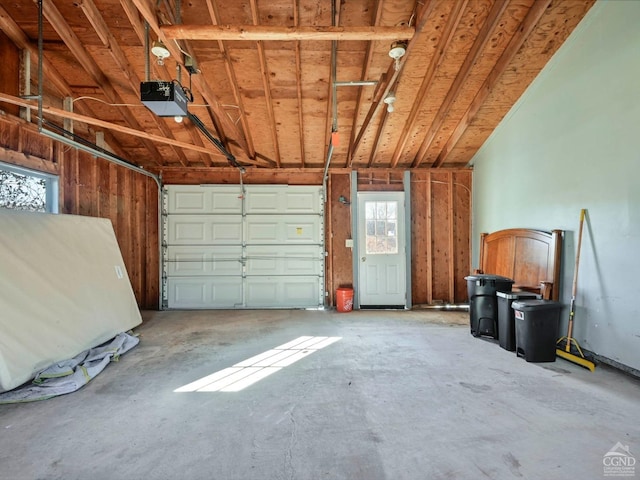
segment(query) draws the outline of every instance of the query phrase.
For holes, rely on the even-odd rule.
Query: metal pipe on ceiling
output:
[[[144,44],[144,48],[145,54],[144,52],[145,66],[145,82],[150,82],[150,50],[149,31],[150,29],[149,24],[145,19],[144,25],[145,33]]]
[[[327,202],[327,188],[328,172],[334,148],[333,141],[333,133],[338,132],[337,123],[337,88],[336,84],[337,58],[337,41],[332,39],[331,56],[331,66],[332,88],[332,125],[331,130],[332,134],[329,139],[329,143],[323,176],[323,193],[324,201]],[[336,4],[336,0],[332,0],[331,4],[332,12],[332,26],[336,26],[336,17],[337,13]]]
[[[334,82],[334,87],[349,86],[376,86],[378,83],[378,81],[338,81]]]
[[[88,153],[94,156],[99,157],[126,168],[151,178],[155,181],[160,190],[163,186],[160,178],[156,175],[142,168],[130,163],[126,160],[102,148],[97,145],[82,138],[75,134],[45,120],[43,123],[47,124],[52,128],[62,133],[59,133],[43,128],[40,133],[48,137]]]
[[[42,0],[38,0],[38,125],[39,131],[42,131],[42,110],[43,88],[43,5]]]

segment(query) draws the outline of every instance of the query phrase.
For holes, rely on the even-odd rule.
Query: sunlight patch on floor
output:
[[[301,337],[245,360],[174,390],[175,393],[194,392],[237,392],[323,348],[341,339],[341,337],[301,336]]]

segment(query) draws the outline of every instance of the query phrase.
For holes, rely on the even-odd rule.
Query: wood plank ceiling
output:
[[[114,153],[149,170],[227,167],[227,159],[188,118],[181,123],[154,114],[139,101],[141,80],[177,80],[194,95],[188,108],[244,167],[319,169],[330,159],[330,168],[432,168],[465,166],[526,88],[591,7],[595,0],[158,0],[43,0],[43,62],[45,118],[62,126],[64,117],[73,118],[74,132],[95,143],[97,133]],[[31,72],[30,93],[37,92],[38,1],[14,0],[0,5],[0,27],[17,47],[30,52],[31,68],[22,67],[21,79]],[[145,45],[160,39],[172,54],[160,66],[152,54],[147,61]],[[393,42],[406,40],[406,54],[396,62],[388,55]],[[190,76],[184,65],[190,58],[198,72]],[[392,96],[396,99],[391,113],[384,101]],[[29,93],[26,80],[22,82],[22,93]]]

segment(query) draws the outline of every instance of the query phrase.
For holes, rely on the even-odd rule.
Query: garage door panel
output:
[[[299,215],[293,216],[289,215],[285,216],[281,215],[247,215],[246,219],[247,225],[247,244],[318,244],[321,231],[321,216]]]
[[[171,245],[205,245],[242,244],[242,218],[238,216],[210,215],[169,215],[168,220],[168,243]]]
[[[272,186],[263,186],[253,185],[247,187],[246,193],[246,213],[251,214],[318,214],[322,212],[322,207],[320,195],[320,187],[312,186],[288,186],[284,185]]]
[[[230,186],[204,187],[188,185],[182,185],[180,186],[170,186],[167,188],[168,196],[167,213],[172,214],[209,214],[214,211],[218,214],[242,214],[242,203],[240,186]]]
[[[276,245],[272,246],[248,246],[246,250],[246,275],[321,275],[322,271],[322,250],[319,246],[311,245],[297,245],[285,246]]]
[[[246,298],[247,307],[254,308],[269,308],[286,306],[299,308],[310,307],[317,307],[319,294],[320,282],[320,278],[316,276],[288,276],[284,277],[247,277],[246,282],[247,287]]]
[[[169,277],[167,285],[169,305],[173,308],[231,308],[242,305],[242,279],[230,277]]]
[[[167,213],[163,229],[164,253],[164,299],[168,308],[300,308],[321,306],[324,302],[324,240],[322,188],[318,186],[246,185],[244,195],[240,195],[240,187],[234,185],[182,186],[167,186],[164,207]]]
[[[167,273],[171,276],[175,276],[242,275],[242,248],[225,246],[218,247],[208,246],[170,246],[167,250]]]

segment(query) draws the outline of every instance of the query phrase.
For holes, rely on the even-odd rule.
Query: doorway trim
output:
[[[405,309],[412,309],[412,288],[411,279],[412,265],[411,261],[412,255],[411,246],[412,242],[411,229],[411,182],[410,171],[403,171],[404,208],[405,212],[404,218],[405,240],[405,270],[406,280],[405,278],[406,292]],[[351,171],[351,213],[352,225],[351,230],[354,237],[352,255],[352,274],[354,290],[354,294],[353,303],[354,309],[360,309],[360,298],[358,285],[360,285],[359,264],[360,254],[358,244],[358,200],[358,171]]]

